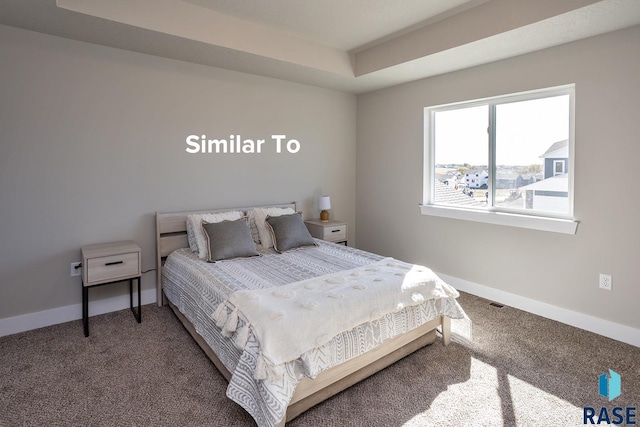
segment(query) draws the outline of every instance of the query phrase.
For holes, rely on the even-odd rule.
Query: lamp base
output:
[[[329,220],[329,212],[326,210],[322,210],[320,214],[320,221],[323,222],[328,222]]]

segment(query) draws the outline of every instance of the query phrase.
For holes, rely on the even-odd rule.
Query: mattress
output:
[[[260,348],[256,338],[250,335],[245,347],[239,350],[232,337],[224,337],[212,318],[217,306],[229,299],[234,291],[272,288],[320,276],[365,266],[380,261],[383,257],[353,248],[317,240],[318,246],[280,254],[257,245],[260,257],[210,263],[201,260],[187,248],[178,250],[169,255],[163,269],[163,288],[166,296],[194,326],[196,330],[216,353],[219,359],[232,374],[227,390],[227,396],[245,409],[255,420],[259,426],[276,426],[286,415],[286,409],[298,383],[304,377],[314,378],[320,372],[364,353],[389,339],[412,330],[443,314],[453,319],[463,318],[465,313],[454,298],[428,300],[418,305],[400,310],[337,335],[328,343],[303,354],[299,359],[287,363],[279,381],[261,381],[254,378]]]

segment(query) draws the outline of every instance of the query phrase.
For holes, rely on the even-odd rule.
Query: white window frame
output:
[[[575,85],[567,85],[469,101],[425,107],[424,112],[424,156],[423,179],[423,203],[420,207],[422,215],[426,215],[531,229],[568,234],[576,234],[578,223],[574,217],[574,129]],[[534,211],[528,211],[493,206],[493,197],[495,185],[495,154],[494,149],[496,142],[492,131],[489,136],[489,196],[489,207],[482,209],[472,209],[448,205],[435,205],[435,135],[433,123],[436,112],[482,105],[524,101],[569,94],[570,111],[569,118],[569,157],[568,161],[569,213],[563,214]],[[491,130],[495,124],[495,117],[491,112],[489,118]]]
[[[555,176],[560,175],[565,173],[565,162],[562,160],[554,160],[553,163],[553,176]],[[560,172],[557,171],[557,169],[556,165],[558,165],[559,163],[562,167],[562,171]]]

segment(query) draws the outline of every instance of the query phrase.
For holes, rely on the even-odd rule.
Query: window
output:
[[[425,153],[423,214],[427,214],[542,229],[556,231],[574,233],[577,225],[573,218],[573,122],[574,85],[566,86],[498,97],[425,108]]]

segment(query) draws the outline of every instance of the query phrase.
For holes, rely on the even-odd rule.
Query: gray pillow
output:
[[[281,253],[301,247],[312,246],[317,246],[312,236],[311,236],[302,219],[301,213],[290,214],[272,217],[267,217],[265,223],[269,230],[274,243],[274,248],[277,252]]]
[[[213,262],[231,259],[258,256],[259,254],[257,251],[250,232],[246,217],[233,221],[225,221],[214,223],[208,223],[202,220],[202,229],[207,241],[207,262]]]

